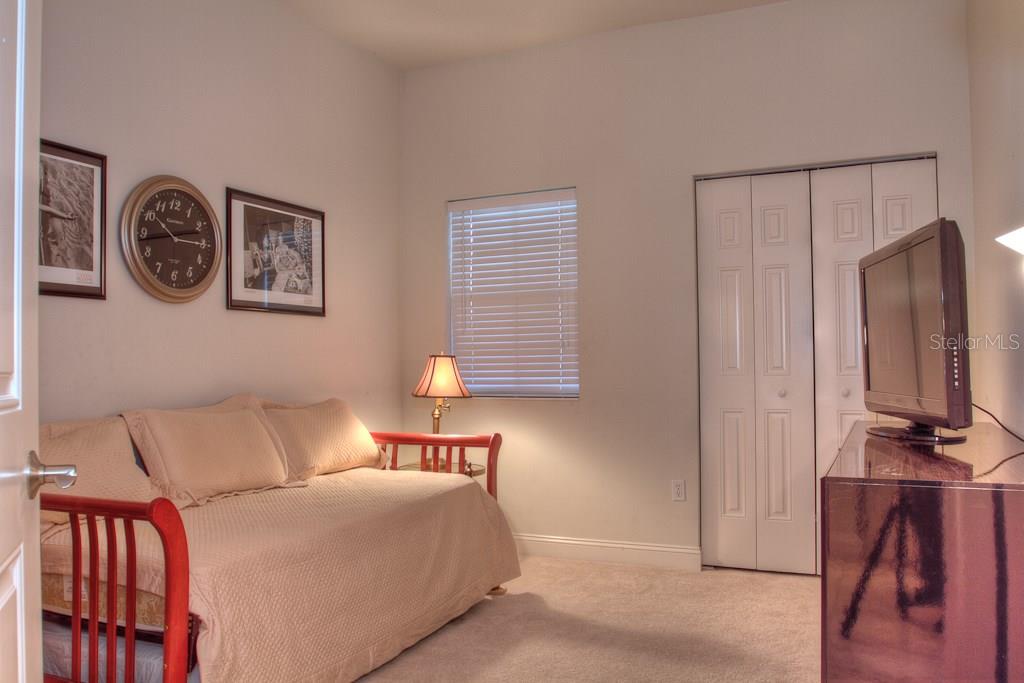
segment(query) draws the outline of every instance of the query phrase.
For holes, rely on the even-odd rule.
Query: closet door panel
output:
[[[815,530],[814,357],[809,180],[807,171],[753,176],[751,182],[754,291],[755,446],[757,493],[757,568],[763,570],[811,573],[815,572]]]
[[[756,492],[754,448],[755,403],[754,398],[754,326],[752,244],[749,176],[697,182],[697,215],[701,405],[701,457],[702,555],[705,564],[750,568],[756,567]]]
[[[813,254],[814,280],[816,411],[818,474],[823,475],[835,457],[851,423],[865,416],[863,393],[859,259],[873,251],[872,177],[870,165],[815,170],[811,174],[811,208],[814,233]]]
[[[878,249],[935,220],[938,216],[936,170],[936,159],[928,159],[872,164],[874,235],[874,249]]]
[[[872,172],[870,164],[811,171],[811,207],[813,231],[814,315],[816,397],[815,401],[816,427],[817,476],[821,477],[832,463],[854,422],[867,417],[863,394],[859,259],[873,251]]]

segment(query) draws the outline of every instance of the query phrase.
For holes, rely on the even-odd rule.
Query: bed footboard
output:
[[[420,467],[422,471],[444,472],[453,473],[453,449],[458,448],[457,462],[459,467],[454,472],[466,472],[466,448],[487,448],[486,490],[492,497],[497,498],[497,460],[502,441],[501,433],[478,435],[463,435],[387,432],[371,432],[376,443],[381,446],[388,457],[387,469],[398,469],[398,457],[399,445],[420,446]],[[447,449],[442,470],[439,454],[441,448]]]
[[[88,614],[88,681],[98,681],[100,657],[104,657],[108,681],[113,681],[117,666],[118,606],[117,599],[119,582],[125,586],[124,641],[124,682],[134,683],[136,608],[136,556],[134,523],[139,522],[149,523],[156,529],[162,542],[165,572],[163,649],[164,662],[163,683],[184,683],[188,673],[189,630],[190,616],[188,612],[189,562],[186,536],[178,510],[169,500],[161,497],[147,503],[118,501],[49,494],[41,494],[41,509],[68,513],[72,538],[72,602],[71,628],[72,632],[71,680],[47,675],[44,681],[51,683],[82,680],[82,600],[83,524],[89,547]],[[107,568],[105,578],[108,589],[105,609],[106,653],[99,653],[100,603],[100,547],[98,525],[101,518],[105,528]],[[116,527],[118,519],[124,528],[126,576],[121,581],[118,576],[119,554]]]

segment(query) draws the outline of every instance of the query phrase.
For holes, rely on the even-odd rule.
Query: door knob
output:
[[[77,478],[77,468],[73,465],[46,466],[41,463],[35,451],[30,451],[27,470],[29,495],[30,499],[34,499],[42,485],[49,483],[55,484],[59,489],[66,489],[72,486]]]
[[[841,396],[844,398],[848,398],[850,396],[851,392],[849,388],[843,388],[841,392]]]
[[[784,388],[780,388],[777,393],[778,397],[781,398],[785,398],[787,395],[787,390]]]

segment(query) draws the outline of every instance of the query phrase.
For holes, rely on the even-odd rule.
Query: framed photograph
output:
[[[43,294],[105,299],[106,223],[106,156],[46,140],[40,140],[40,168],[39,293]]]
[[[324,212],[227,187],[227,305],[229,309],[325,316],[324,261]]]

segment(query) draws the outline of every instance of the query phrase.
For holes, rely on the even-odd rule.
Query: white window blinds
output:
[[[576,189],[558,190],[449,202],[451,343],[465,382],[474,395],[517,397],[579,397],[578,249]]]

